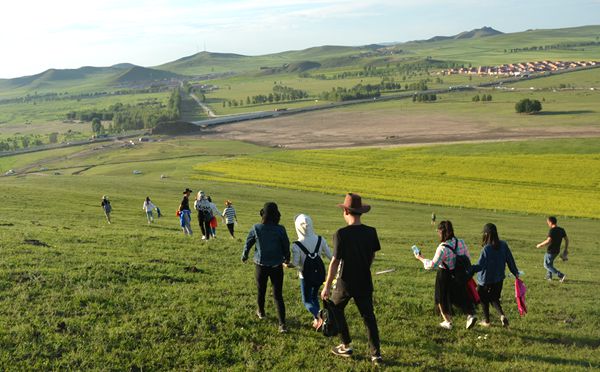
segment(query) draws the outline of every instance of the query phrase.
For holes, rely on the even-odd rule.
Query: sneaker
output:
[[[280,333],[287,333],[288,331],[288,330],[285,324],[281,325],[280,324],[278,330],[279,332]]]
[[[256,314],[259,319],[261,320],[265,318],[265,314],[259,310],[256,310]]]
[[[560,281],[561,283],[565,281],[566,277],[567,276],[563,274],[563,275],[560,279]]]
[[[344,357],[351,357],[353,351],[351,347],[347,347],[343,344],[341,344],[335,347],[331,350],[333,354]]]
[[[509,326],[509,322],[506,316],[502,315],[500,318],[501,322],[504,327],[508,327]]]
[[[480,323],[479,321],[479,325],[483,327],[490,327],[491,325],[489,321],[481,321]]]
[[[202,235],[201,239],[204,240],[206,240],[206,236],[204,235]]]
[[[381,366],[383,361],[381,356],[372,356],[371,359],[372,364],[376,367],[377,367]]]
[[[476,324],[477,318],[477,317],[472,315],[468,315],[466,323],[466,329],[470,329]]]
[[[440,326],[441,327],[449,330],[452,329],[452,323],[447,321],[444,321],[439,324]]]

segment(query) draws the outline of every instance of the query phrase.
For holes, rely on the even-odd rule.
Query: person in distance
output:
[[[546,279],[550,281],[552,280],[553,275],[555,275],[559,278],[560,282],[564,282],[566,275],[565,275],[554,267],[554,260],[559,254],[561,245],[563,238],[565,241],[565,247],[561,257],[565,262],[568,258],[568,252],[569,240],[565,230],[557,225],[557,220],[555,216],[551,216],[546,219],[547,224],[550,228],[546,239],[542,242],[536,245],[537,248],[541,248],[545,246],[548,246],[546,254],[544,256],[544,268],[547,270]]]

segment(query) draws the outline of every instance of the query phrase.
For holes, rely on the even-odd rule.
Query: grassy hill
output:
[[[490,27],[483,27],[483,28],[471,30],[472,31],[465,31],[453,36],[436,36],[426,40],[427,41],[434,41],[453,40],[468,39],[479,38],[497,35],[503,34],[503,33]]]
[[[18,177],[0,177],[2,214],[0,218],[0,369],[173,370],[369,370],[365,330],[355,306],[350,304],[347,311],[355,352],[353,359],[336,358],[329,351],[339,339],[327,339],[310,329],[310,316],[301,304],[296,271],[285,271],[284,290],[290,334],[278,335],[272,300],[267,299],[267,319],[260,321],[255,317],[254,267],[239,262],[243,241],[229,239],[222,225],[218,227],[218,240],[201,242],[195,222],[193,238],[183,237],[174,214],[185,187],[205,190],[221,206],[223,199],[232,199],[238,213],[237,237],[242,238],[258,219],[258,211],[266,200],[275,200],[281,207],[283,224],[294,239],[293,215],[303,212],[312,216],[318,233],[331,242],[332,233],[344,224],[337,206],[343,196],[192,178],[194,166],[232,157],[276,151],[239,143],[174,139],[127,149],[91,150],[77,154],[71,149],[49,154],[62,169],[36,172]],[[534,248],[547,234],[544,216],[367,199],[373,208],[363,222],[376,227],[383,246],[373,264],[373,271],[396,269],[388,274],[374,275],[375,309],[381,334],[383,358],[388,370],[480,370],[483,364],[490,370],[584,370],[600,368],[598,332],[600,316],[594,295],[600,283],[596,219],[559,217],[559,224],[566,228],[572,243],[570,260],[556,265],[568,275],[565,284],[543,280],[542,251]],[[419,245],[427,257],[432,257],[437,237],[428,220],[434,210],[440,219],[452,219],[457,234],[465,240],[477,258],[483,223],[495,222],[503,239],[507,240],[528,288],[529,315],[518,317],[510,278],[506,278],[502,301],[512,327],[503,329],[492,310],[492,328],[463,329],[463,316],[456,316],[456,326],[451,332],[438,327],[439,317],[432,312],[434,274],[425,272],[409,251],[412,244]],[[459,153],[482,153],[485,146],[462,146],[422,149],[442,158]],[[165,214],[153,225],[147,225],[141,206],[148,194]],[[113,225],[106,225],[99,204],[103,194],[108,194],[113,203]],[[34,166],[40,159],[36,153],[5,160]],[[512,151],[512,156],[538,153],[526,145]],[[580,144],[562,147],[561,152],[577,154]],[[77,176],[70,173],[94,165]],[[133,168],[143,170],[141,175],[132,175]],[[297,350],[310,350],[310,358]]]

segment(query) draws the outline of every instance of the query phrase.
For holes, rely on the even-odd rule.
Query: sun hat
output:
[[[353,213],[358,213],[360,214],[370,212],[371,206],[366,204],[362,204],[362,199],[360,195],[353,193],[349,193],[345,195],[345,199],[343,204],[338,204],[338,207],[342,208],[349,211]]]

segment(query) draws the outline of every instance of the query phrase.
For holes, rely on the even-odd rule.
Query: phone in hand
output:
[[[421,253],[420,249],[415,245],[412,246],[412,250],[414,254],[415,255],[420,255]]]

